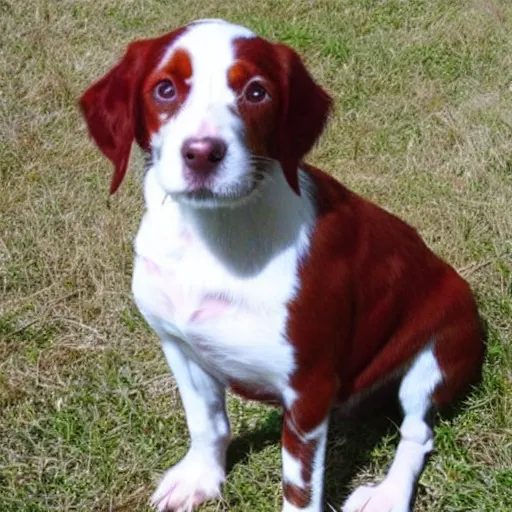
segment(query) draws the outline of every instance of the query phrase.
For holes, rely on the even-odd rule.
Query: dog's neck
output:
[[[268,172],[268,177],[248,199],[232,205],[223,204],[216,206],[210,204],[206,207],[196,202],[173,200],[165,195],[161,188],[158,194],[154,189],[149,195],[146,182],[146,203],[149,212],[160,209],[154,205],[159,202],[163,214],[168,213],[177,218],[182,228],[199,239],[218,260],[232,273],[242,278],[248,278],[257,274],[274,258],[291,248],[295,248],[300,252],[306,249],[310,227],[314,221],[314,207],[311,191],[312,185],[307,174],[300,170],[301,196],[297,195],[288,185],[280,168]],[[155,182],[152,187],[158,186]]]

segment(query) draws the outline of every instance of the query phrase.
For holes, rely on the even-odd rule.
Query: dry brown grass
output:
[[[437,251],[463,272],[475,290],[490,329],[489,354],[483,383],[453,418],[440,420],[437,429],[437,450],[420,484],[418,506],[419,511],[508,511],[512,509],[512,266],[512,9],[507,1],[298,0],[218,2],[141,0],[0,0],[0,279],[0,511],[99,510],[144,510],[153,484],[160,472],[183,454],[186,448],[185,423],[174,385],[168,374],[156,339],[137,314],[130,295],[131,242],[142,208],[140,189],[141,156],[135,153],[129,178],[109,204],[106,189],[111,169],[88,140],[75,103],[82,90],[112,64],[132,38],[154,36],[197,17],[224,17],[249,25],[267,37],[287,41],[304,54],[317,78],[332,91],[338,106],[327,133],[310,160],[415,225]],[[206,506],[205,510],[276,511],[280,501],[279,417],[267,408],[230,400],[234,431],[240,435],[232,453],[233,465],[224,503]],[[329,449],[326,499],[339,505],[348,486],[384,472],[392,454],[397,432],[384,426],[343,424],[334,428]]]

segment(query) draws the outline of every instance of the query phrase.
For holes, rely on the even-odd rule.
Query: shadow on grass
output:
[[[253,430],[245,432],[233,438],[228,449],[227,458],[227,470],[228,474],[237,464],[247,464],[251,452],[257,452],[261,451],[270,445],[279,443],[281,434],[282,412],[279,408],[269,408],[264,420],[259,423],[257,427]]]
[[[325,490],[325,496],[328,502],[338,508],[352,489],[352,481],[361,468],[369,465],[374,458],[373,453],[375,447],[381,441],[383,437],[397,431],[401,420],[400,412],[398,406],[380,400],[378,408],[372,399],[372,404],[364,404],[363,408],[351,411],[349,418],[335,410],[331,416],[326,457]],[[282,416],[281,409],[270,409],[265,418],[254,431],[244,433],[233,439],[228,451],[227,461],[228,473],[238,464],[247,464],[251,452],[258,452],[270,445],[280,443]]]
[[[394,382],[378,393],[373,395],[346,414],[335,409],[331,415],[326,456],[324,493],[325,511],[333,512],[327,503],[339,511],[342,504],[349,494],[361,483],[376,483],[384,476],[391,463],[399,438],[399,429],[402,419],[402,415],[398,402],[398,383]],[[244,433],[233,440],[228,451],[228,473],[238,464],[247,464],[250,452],[258,452],[270,445],[280,443],[282,415],[280,409],[270,409],[265,418],[254,431]],[[444,419],[453,420],[464,410],[464,401],[460,399],[440,413],[433,413],[430,418],[430,422],[435,424],[436,419],[440,414]],[[365,469],[370,470],[366,479]]]
[[[341,506],[350,493],[361,483],[373,483],[379,480],[379,475],[371,471],[367,480],[363,481],[356,479],[361,473],[378,463],[385,471],[389,465],[389,449],[375,452],[385,438],[390,440],[391,449],[394,450],[398,441],[398,431],[402,416],[397,404],[389,403],[385,409],[382,405],[371,403],[367,408],[355,411],[348,417],[336,412],[332,413],[326,457],[324,500],[339,511]]]

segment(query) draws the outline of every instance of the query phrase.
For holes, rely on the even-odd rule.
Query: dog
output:
[[[161,340],[164,354],[179,388],[192,443],[186,456],[164,475],[151,500],[158,510],[191,511],[204,501],[218,497],[225,477],[226,452],[231,434],[225,406],[225,393],[228,388],[242,396],[283,407],[282,442],[283,512],[321,512],[324,463],[330,409],[357,403],[392,379],[399,379],[398,399],[404,414],[400,439],[392,465],[382,483],[358,487],[341,506],[344,512],[405,512],[411,510],[415,486],[434,441],[427,416],[432,408],[446,405],[479,377],[483,359],[483,335],[475,301],[467,282],[428,249],[414,229],[396,217],[355,194],[326,173],[302,161],[322,132],[331,110],[331,97],[313,80],[298,54],[288,46],[263,40],[248,29],[220,20],[199,20],[163,36],[131,43],[119,63],[85,92],[79,101],[90,135],[115,168],[109,192],[115,193],[125,176],[133,140],[151,157],[144,181],[145,212],[134,242],[135,256],[132,291],[139,310]]]

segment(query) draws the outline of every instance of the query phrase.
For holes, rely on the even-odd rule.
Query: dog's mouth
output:
[[[277,163],[276,161],[268,158],[256,156],[252,156],[250,160],[251,168],[250,172],[243,178],[232,184],[226,185],[219,185],[206,183],[202,186],[183,191],[168,194],[178,202],[186,203],[198,207],[207,207],[209,208],[221,206],[234,207],[251,200],[259,195],[262,190],[270,179],[271,173],[275,168]]]
[[[254,182],[249,186],[241,186],[225,187],[220,190],[213,190],[209,188],[203,187],[188,191],[170,194],[171,197],[178,202],[189,204],[198,207],[205,207],[209,208],[221,206],[228,206],[232,207],[249,200],[253,196],[258,188],[258,182]]]

